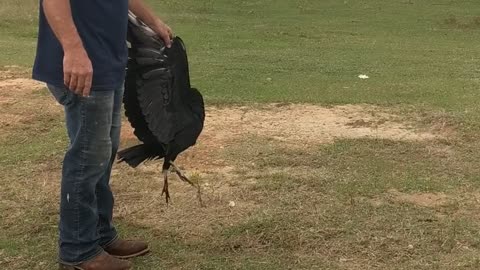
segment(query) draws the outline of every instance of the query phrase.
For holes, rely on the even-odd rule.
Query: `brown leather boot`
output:
[[[121,260],[114,257],[105,252],[103,252],[98,256],[89,261],[84,262],[78,265],[73,266],[60,264],[59,270],[127,270],[131,268],[131,263],[127,261]]]
[[[147,254],[149,252],[149,248],[147,243],[140,241],[129,240],[125,240],[118,239],[104,248],[107,253],[116,258],[123,259],[127,259]]]

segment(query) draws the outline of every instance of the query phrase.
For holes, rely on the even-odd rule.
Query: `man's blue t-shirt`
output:
[[[72,15],[75,25],[91,61],[93,66],[93,75],[92,90],[112,90],[122,86],[124,79],[128,53],[126,42],[128,19],[128,0],[70,0]],[[64,86],[63,73],[63,58],[64,54],[60,43],[54,34],[47,21],[42,6],[43,0],[40,0],[40,10],[39,27],[37,51],[33,72],[33,78],[55,86]]]

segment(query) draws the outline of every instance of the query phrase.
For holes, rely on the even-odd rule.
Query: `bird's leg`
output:
[[[162,171],[164,179],[164,184],[162,192],[162,195],[165,194],[166,202],[168,205],[170,198],[168,187],[168,170],[164,170]]]
[[[195,186],[192,181],[188,179],[185,175],[173,162],[174,161],[170,161],[170,165],[172,166],[174,172],[178,175],[180,179],[188,183],[193,186]]]
[[[197,185],[194,184],[191,180],[187,178],[183,172],[172,162],[174,161],[170,161],[170,164],[175,172],[179,177],[182,180],[188,183],[192,186],[197,188],[197,197],[199,201],[201,207],[205,207],[201,195],[201,188],[199,183],[197,181]]]

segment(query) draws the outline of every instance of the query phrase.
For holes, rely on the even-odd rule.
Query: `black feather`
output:
[[[118,152],[118,158],[120,162],[125,161],[129,165],[134,168],[135,168],[143,162],[149,160],[160,158],[163,158],[165,154],[162,146],[152,147],[152,145],[141,144],[123,150]]]
[[[123,161],[134,167],[147,160],[160,158],[164,158],[163,171],[168,170],[179,154],[195,144],[203,129],[205,117],[205,111],[203,97],[197,89],[191,88],[187,55],[184,43],[179,37],[173,38],[172,48],[166,48],[163,42],[145,25],[131,15],[129,22],[128,42],[130,42],[129,57],[125,87],[124,102],[126,115],[134,130],[134,134],[144,143],[118,152],[119,162]],[[167,203],[169,198],[167,182],[165,178],[164,191],[167,197]],[[183,177],[187,182],[191,183],[187,178]]]

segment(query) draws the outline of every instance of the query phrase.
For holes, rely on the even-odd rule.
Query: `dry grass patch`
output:
[[[425,207],[429,207],[433,208],[443,206],[449,204],[449,198],[446,194],[442,193],[421,193],[407,194],[394,189],[388,191],[393,201],[405,203],[409,203],[420,206]]]
[[[14,70],[12,71],[0,72],[0,128],[2,131],[0,135],[0,139],[4,139],[17,131],[20,131],[20,135],[25,134],[27,130],[35,131],[39,133],[47,133],[53,124],[58,121],[58,117],[61,113],[62,109],[47,92],[44,84],[28,79],[20,77],[24,76],[22,72]]]
[[[162,196],[161,161],[151,161],[134,170],[123,164],[117,164],[112,171],[112,185],[116,195],[115,219],[125,234],[147,237],[158,254],[138,261],[140,269],[150,269],[160,263],[171,269],[280,269],[285,268],[308,269],[386,269],[393,264],[402,265],[401,269],[425,267],[439,261],[449,266],[460,263],[474,265],[472,258],[480,241],[471,230],[477,219],[469,218],[476,210],[474,196],[466,194],[464,199],[441,182],[459,173],[468,173],[472,170],[462,158],[463,150],[454,144],[456,131],[451,128],[438,128],[435,123],[419,128],[415,117],[406,118],[385,108],[363,105],[324,107],[309,105],[256,104],[248,107],[208,107],[205,129],[197,145],[181,155],[177,163],[183,167],[191,178],[201,184],[205,208],[200,207],[196,197],[196,190],[171,176],[172,205],[167,206]],[[64,133],[62,109],[41,85],[26,79],[16,77],[0,80],[0,101],[2,121],[2,138],[19,138],[21,143],[13,146],[3,139],[2,147],[10,152],[3,171],[0,209],[7,214],[0,225],[16,243],[10,243],[0,236],[0,253],[4,258],[0,263],[11,269],[47,269],[54,267],[56,226],[58,215],[58,194],[62,153],[68,144]],[[122,148],[137,143],[130,126],[125,120],[122,131]],[[26,246],[30,247],[27,256],[20,251]],[[439,163],[447,169],[437,170],[434,165]],[[460,169],[453,168],[460,164],[466,165]]]
[[[215,142],[244,137],[248,135],[253,135],[269,137],[282,142],[291,143],[317,144],[322,143],[332,143],[335,139],[344,138],[354,139],[361,138],[369,138],[414,141],[440,138],[443,134],[416,130],[411,123],[406,122],[400,116],[392,114],[384,108],[365,105],[346,105],[327,108],[313,105],[294,104],[290,105],[272,105],[261,105],[254,107],[209,108],[207,115],[205,136]]]

